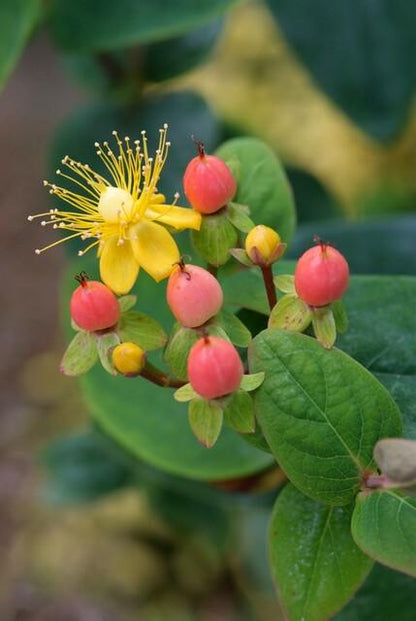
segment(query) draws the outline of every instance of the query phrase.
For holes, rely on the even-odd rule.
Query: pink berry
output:
[[[73,292],[70,303],[70,312],[73,320],[82,330],[93,331],[102,330],[113,326],[118,322],[120,314],[120,308],[119,303],[116,297],[110,289],[102,283],[97,281],[88,281],[81,275],[78,279],[81,285]]]
[[[216,315],[221,308],[223,301],[223,293],[220,285],[215,277],[206,270],[198,266],[181,264],[176,267],[170,275],[167,287],[167,302],[173,314],[179,323],[185,327],[192,328],[201,326],[212,317]]]
[[[202,338],[195,343],[191,349],[188,360],[188,374],[189,380],[194,390],[201,396],[207,399],[214,399],[231,393],[235,391],[239,388],[244,372],[242,363],[238,353],[231,343],[218,337],[209,336]]]
[[[202,143],[198,143],[199,155],[190,161],[185,171],[183,180],[184,192],[189,202],[194,209],[204,214],[209,214],[214,213],[226,205],[234,197],[236,190],[236,182],[231,171],[224,161],[216,156],[206,155]]]
[[[349,280],[349,267],[347,262],[343,255],[334,248],[324,243],[320,242],[318,246],[313,247],[306,251],[300,258],[297,264],[295,274],[295,288],[299,297],[310,306],[317,307],[325,306],[341,298],[347,288]]]

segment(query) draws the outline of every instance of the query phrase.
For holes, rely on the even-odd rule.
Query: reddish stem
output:
[[[261,266],[262,273],[265,287],[270,309],[271,311],[277,303],[276,291],[275,286],[273,280],[273,274],[271,266]]]
[[[172,378],[167,375],[149,363],[146,363],[145,367],[142,371],[140,375],[149,381],[155,384],[163,387],[178,388],[184,386],[187,382],[180,380],[176,378]]]

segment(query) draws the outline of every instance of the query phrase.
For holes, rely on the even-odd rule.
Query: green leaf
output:
[[[302,332],[310,325],[312,318],[312,312],[309,306],[304,302],[295,294],[286,294],[279,300],[272,310],[270,316],[268,324],[269,328],[298,332]]]
[[[118,299],[120,307],[121,312],[123,313],[130,310],[136,303],[137,299],[136,295],[129,294],[131,295],[125,295],[121,297]]]
[[[229,250],[237,244],[238,234],[234,227],[229,221],[225,209],[218,213],[202,217],[202,223],[199,231],[192,231],[191,235],[194,246],[203,259],[214,266],[220,266],[225,264],[230,258]]]
[[[93,429],[74,433],[54,439],[42,453],[42,460],[48,471],[45,493],[48,501],[63,504],[90,502],[109,494],[132,483],[132,473],[125,458],[108,439]]]
[[[92,333],[84,331],[79,331],[72,340],[67,349],[60,364],[60,369],[63,374],[70,376],[77,376],[88,372],[96,362],[98,358],[96,339]]]
[[[0,88],[3,86],[16,65],[21,54],[40,17],[42,6],[40,0],[3,0],[0,4]]]
[[[244,348],[248,346],[252,338],[251,333],[241,320],[237,316],[230,312],[222,309],[216,319],[223,328],[228,336],[231,342],[238,347],[242,347]]]
[[[81,0],[73,0],[70,4],[65,0],[55,0],[51,7],[51,25],[55,40],[63,49],[78,50],[111,50],[137,44],[163,40],[178,36],[208,23],[225,12],[237,0],[213,0],[208,3],[196,3],[192,0],[179,0],[174,3],[166,3],[161,0],[120,0],[116,2],[109,0],[89,0],[88,4]]]
[[[82,391],[90,413],[100,428],[134,457],[143,460],[158,469],[182,477],[205,481],[220,480],[248,476],[269,467],[274,461],[272,456],[249,445],[244,438],[228,428],[224,428],[216,445],[208,452],[195,439],[189,425],[184,405],[175,401],[171,389],[158,387],[140,377],[127,379],[123,377],[112,378],[97,364],[81,381]],[[139,276],[140,307],[143,312],[152,314],[168,331],[173,317],[164,301],[163,288],[144,273]],[[95,256],[91,253],[69,266],[65,283],[65,302],[63,306],[66,310],[73,290],[73,274],[85,269],[93,279],[99,274]],[[150,361],[161,367],[160,352],[150,353]]]
[[[381,563],[416,577],[416,499],[392,490],[359,493],[352,519],[352,534],[358,546],[367,554]]]
[[[163,329],[158,322],[151,317],[143,313],[136,311],[127,311],[122,314],[118,326],[118,331],[121,337],[122,341],[137,343],[144,351],[149,351],[163,347],[167,341],[167,336]]]
[[[117,333],[113,332],[109,332],[101,335],[97,335],[96,338],[98,355],[101,363],[104,369],[111,375],[115,376],[117,373],[112,362],[112,358],[111,356],[113,348],[120,343],[120,339]]]
[[[265,375],[264,372],[260,372],[252,374],[244,374],[240,385],[240,389],[245,390],[243,391],[250,392],[256,390],[263,383]]]
[[[331,304],[331,309],[333,313],[336,329],[339,334],[345,333],[348,328],[348,317],[342,300],[338,300]]]
[[[176,390],[173,396],[176,401],[181,402],[186,402],[190,401],[196,397],[198,397],[197,393],[195,392],[190,383],[188,383]]]
[[[249,207],[251,218],[258,224],[263,224],[276,229],[284,242],[289,244],[294,233],[296,218],[294,202],[291,189],[282,165],[272,150],[263,142],[255,138],[237,138],[229,140],[217,150],[216,154],[225,160],[233,172],[237,181],[237,193],[234,198],[235,202]]]
[[[412,484],[416,484],[416,441],[408,440],[400,438],[391,438],[380,440],[376,445],[374,451],[374,458],[383,474],[387,476],[390,481],[395,482],[401,487]]]
[[[249,217],[247,213],[247,209],[243,206],[232,202],[228,204],[226,211],[228,219],[238,230],[244,233],[248,233],[255,225],[253,221]]]
[[[285,275],[279,275],[274,278],[274,282],[277,288],[284,293],[291,294],[296,294],[294,283],[294,275]]]
[[[359,489],[363,473],[373,466],[372,450],[376,442],[384,437],[401,435],[400,413],[386,389],[366,370],[340,350],[325,350],[316,340],[304,335],[269,329],[261,333],[253,340],[249,350],[250,369],[254,372],[265,371],[265,379],[255,396],[256,412],[265,437],[278,462],[292,482],[305,494],[316,500],[338,505],[350,503]]]
[[[331,307],[315,309],[312,311],[312,324],[314,332],[317,339],[325,348],[330,349],[333,347],[336,339],[336,327],[333,313]]]
[[[251,260],[248,256],[245,250],[241,248],[233,248],[229,250],[229,252],[238,262],[247,267],[252,267],[253,265],[252,261]]]
[[[189,421],[192,431],[205,448],[212,448],[217,440],[222,429],[223,417],[223,410],[219,403],[199,398],[194,398],[189,405]]]
[[[255,431],[256,425],[253,402],[251,396],[243,390],[238,390],[227,399],[224,411],[224,416],[225,420],[230,427],[236,431],[243,434],[250,434]]]
[[[292,485],[288,484],[278,497],[273,512],[269,534],[269,547],[272,570],[276,579],[280,597],[290,619],[294,621],[325,621],[341,608],[349,600],[368,574],[373,564],[372,560],[363,554],[352,539],[350,526],[353,504],[342,507],[331,507],[307,498]]]
[[[414,621],[414,612],[416,608],[416,583],[414,579],[406,575],[376,564],[364,584],[359,590],[355,596],[341,612],[334,617],[334,621],[374,621],[390,621],[398,616],[400,610],[400,621]]]
[[[416,82],[416,74],[410,59],[414,57],[416,50],[416,43],[412,26],[416,19],[416,7],[407,1],[391,3],[387,0],[376,0],[371,3],[347,0],[339,0],[335,3],[330,3],[325,0],[315,0],[312,12],[308,0],[304,0],[294,3],[289,0],[268,0],[268,4],[290,44],[311,73],[313,77],[331,98],[365,130],[377,138],[386,140],[395,135],[407,119]],[[346,57],[350,62],[345,65]]]

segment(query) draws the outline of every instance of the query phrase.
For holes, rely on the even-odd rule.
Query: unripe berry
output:
[[[202,338],[195,343],[191,349],[188,360],[188,378],[194,390],[201,396],[207,399],[214,399],[231,393],[235,391],[239,388],[244,372],[242,363],[238,353],[231,343],[221,338],[210,336]]]
[[[169,278],[167,288],[167,302],[174,316],[181,325],[188,328],[199,327],[218,313],[221,308],[223,301],[223,293],[220,285],[215,277],[206,270],[198,266],[185,264],[181,264],[174,269]]]
[[[97,281],[88,281],[82,274],[76,279],[80,282],[80,286],[73,292],[70,303],[70,310],[71,316],[76,325],[84,330],[91,331],[97,331],[112,327],[118,322],[120,315],[120,308],[118,300],[112,291],[102,283]]]
[[[199,155],[191,160],[187,166],[183,179],[184,192],[189,202],[194,209],[204,214],[210,214],[216,212],[227,204],[234,197],[236,190],[236,182],[231,171],[224,161],[216,156],[206,155],[202,143],[198,143]]]
[[[129,342],[125,342],[118,345],[113,349],[112,356],[113,365],[118,372],[128,376],[135,376],[141,373],[144,367],[146,358],[145,352],[140,346],[135,343]]]
[[[317,307],[325,306],[341,298],[347,288],[349,280],[349,267],[346,260],[341,253],[334,248],[324,243],[320,242],[318,246],[313,247],[308,250],[302,255],[297,264],[295,274],[295,288],[299,297],[310,306]]]
[[[271,228],[263,225],[258,225],[249,231],[245,241],[245,249],[247,254],[253,263],[258,264],[269,265],[278,259],[284,251],[286,245],[281,244],[281,240],[279,234]]]

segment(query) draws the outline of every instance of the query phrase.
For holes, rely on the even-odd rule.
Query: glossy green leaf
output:
[[[309,306],[295,294],[286,294],[279,300],[272,310],[270,315],[268,324],[269,328],[298,332],[302,332],[310,325],[312,318],[312,312]]]
[[[376,445],[374,451],[374,458],[382,473],[387,476],[390,481],[398,483],[400,487],[413,484],[416,484],[416,441],[399,438],[391,438],[380,440]]]
[[[222,310],[219,314],[216,319],[223,328],[228,336],[231,342],[238,347],[247,347],[251,340],[252,336],[249,330],[239,318],[234,314],[226,310]]]
[[[233,172],[237,181],[237,193],[234,198],[235,202],[248,206],[250,211],[250,218],[257,224],[264,224],[277,230],[283,242],[290,243],[295,229],[296,215],[292,192],[283,167],[274,152],[263,142],[255,138],[234,138],[225,143],[216,151],[217,155],[225,160]]]
[[[331,507],[307,498],[292,485],[288,484],[278,497],[273,512],[269,534],[269,549],[272,571],[276,581],[280,597],[291,621],[325,621],[341,608],[351,597],[364,580],[372,567],[373,561],[361,552],[352,538],[350,526],[353,504],[342,507]]]
[[[254,410],[254,406],[252,398],[248,393],[243,390],[238,390],[227,399],[224,411],[224,416],[225,420],[230,427],[236,431],[243,434],[252,434],[255,430],[256,424]]]
[[[384,491],[364,492],[358,494],[352,520],[352,534],[358,546],[367,554],[381,563],[410,575],[416,576],[416,498],[412,498],[393,490],[382,490]]]
[[[268,0],[268,4],[287,38],[297,54],[311,72],[313,77],[332,99],[364,129],[380,139],[389,139],[397,132],[406,120],[416,84],[416,72],[411,61],[416,51],[416,39],[413,27],[416,17],[416,8],[413,3],[403,0],[392,3],[388,0],[363,1],[359,0],[338,0],[332,3],[325,0],[315,0],[312,10],[308,0],[301,0],[295,3],[290,0]]]
[[[199,231],[192,231],[192,241],[194,246],[203,259],[207,262],[215,266],[223,266],[230,258],[229,250],[237,244],[238,235],[236,230],[232,224],[228,220],[225,210],[223,210],[218,213],[202,217],[202,223]]]
[[[326,308],[314,309],[312,316],[312,323],[313,329],[316,339],[320,342],[322,346],[328,349],[332,348],[336,339],[336,326],[334,317],[331,307]]]
[[[190,402],[188,414],[191,428],[193,432],[204,447],[208,448],[212,448],[216,442],[222,429],[223,419],[223,410],[219,403],[199,398],[195,398]]]
[[[190,401],[198,396],[192,387],[190,383],[188,383],[176,390],[173,396],[176,401],[181,402],[186,402]]]
[[[40,18],[42,6],[40,0],[3,0],[0,4],[0,87],[3,86],[16,65],[21,54],[32,32]]]
[[[133,342],[138,344],[144,351],[149,351],[163,347],[167,341],[167,336],[160,324],[151,317],[141,312],[131,310],[123,313],[120,319],[118,329],[122,341]]]
[[[110,332],[99,335],[97,335],[96,339],[98,355],[101,363],[103,367],[109,374],[113,375],[117,374],[112,361],[112,349],[120,343],[120,339],[119,335],[115,332]]]
[[[248,209],[244,206],[236,203],[230,202],[226,211],[228,219],[238,230],[244,233],[248,233],[255,225],[254,223],[248,215]]]
[[[80,331],[74,337],[66,350],[60,365],[61,372],[69,376],[77,376],[88,372],[96,362],[98,358],[96,339],[92,333],[84,331]]]
[[[137,295],[133,295],[129,294],[131,295],[125,295],[119,298],[119,302],[120,308],[122,313],[128,311],[135,305],[137,301]]]
[[[241,389],[247,392],[250,392],[256,390],[263,383],[265,375],[264,372],[257,372],[259,373],[247,374],[243,375],[243,377],[240,386]]]
[[[375,621],[390,621],[398,617],[399,612],[400,621],[413,621],[416,607],[416,581],[411,577],[376,564],[367,579],[354,597],[341,612],[334,617],[334,621]]]
[[[57,43],[66,50],[110,50],[137,44],[164,40],[181,35],[208,23],[225,12],[237,0],[213,0],[208,3],[196,3],[191,0],[179,0],[174,3],[167,3],[162,0],[119,0],[115,3],[111,0],[89,0],[88,4],[81,0],[74,0],[69,3],[65,0],[55,0],[51,7],[51,24],[54,37]]]
[[[278,462],[292,482],[305,494],[316,500],[342,506],[352,501],[360,486],[362,474],[373,466],[373,446],[383,437],[399,436],[401,432],[401,421],[398,409],[385,388],[366,370],[344,353],[336,349],[326,350],[314,339],[300,334],[268,329],[253,339],[249,352],[250,369],[254,372],[265,371],[265,379],[255,396],[256,413],[264,434]]]

